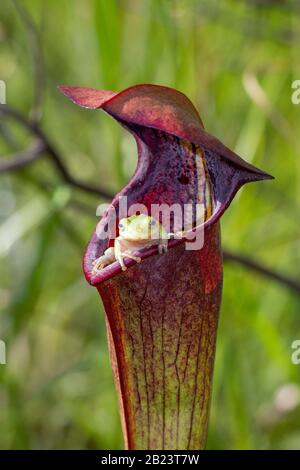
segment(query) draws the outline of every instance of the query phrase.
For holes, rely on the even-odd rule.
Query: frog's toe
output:
[[[168,252],[168,245],[166,244],[159,244],[158,246],[158,250],[159,254],[163,254]]]
[[[125,252],[124,255],[126,257],[132,259],[138,263],[141,262],[141,258],[140,257],[135,255],[130,252]]]
[[[97,264],[94,264],[92,269],[91,274],[95,276],[102,268]]]
[[[108,263],[106,257],[102,256],[96,259],[92,262],[92,274],[95,275],[102,269],[108,265]]]

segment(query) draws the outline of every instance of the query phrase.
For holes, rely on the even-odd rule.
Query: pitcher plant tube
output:
[[[84,256],[83,267],[86,280],[98,289],[105,308],[109,351],[119,399],[123,433],[126,449],[203,449],[206,442],[219,311],[222,291],[222,256],[219,219],[240,187],[246,183],[273,178],[268,174],[246,162],[215,138],[205,131],[199,114],[188,98],[180,92],[166,87],[146,84],[130,87],[119,93],[71,86],[59,86],[60,91],[79,106],[92,109],[101,109],[118,121],[136,139],[138,155],[137,168],[131,180],[113,200],[105,212],[90,240]],[[158,226],[156,241],[145,235],[145,226]],[[125,199],[127,207],[125,214],[121,202]]]

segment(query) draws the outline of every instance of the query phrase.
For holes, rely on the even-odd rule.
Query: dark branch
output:
[[[293,291],[300,295],[300,282],[294,279],[268,268],[262,264],[257,262],[250,258],[246,256],[226,250],[223,251],[224,260],[240,264],[240,265],[254,271],[259,274],[275,281],[284,285]]]
[[[70,185],[79,189],[102,197],[107,199],[111,199],[113,195],[110,192],[79,180],[71,175],[63,162],[63,160],[58,152],[39,126],[35,123],[27,119],[17,111],[7,105],[0,105],[0,115],[11,117],[25,128],[32,134],[37,137],[44,147],[44,151],[50,158],[63,180]],[[26,156],[25,162],[22,164],[19,159],[19,166],[24,166],[30,162],[26,163],[26,158],[28,161],[28,155],[24,155]],[[17,155],[16,158],[21,157]]]
[[[36,140],[38,141],[31,147],[29,149],[22,152],[16,153],[11,156],[4,158],[4,161],[0,163],[0,174],[3,173],[18,170],[30,164],[36,160],[46,151],[44,143],[40,140]]]

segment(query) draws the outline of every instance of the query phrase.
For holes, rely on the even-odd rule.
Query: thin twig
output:
[[[36,160],[44,153],[46,149],[43,141],[37,140],[35,144],[27,150],[20,152],[16,153],[11,156],[5,157],[3,163],[1,159],[0,168],[0,174],[7,172],[15,171],[20,169],[30,164]]]
[[[284,285],[293,291],[300,295],[300,282],[297,280],[282,274],[269,268],[262,264],[255,261],[247,256],[232,252],[227,250],[223,250],[224,260],[232,262],[237,263],[255,272]]]
[[[43,131],[36,123],[29,120],[14,109],[7,105],[0,105],[0,114],[10,117],[14,119],[42,142],[44,146],[45,153],[47,153],[63,180],[70,185],[86,192],[92,193],[107,199],[111,199],[113,195],[110,192],[79,180],[70,174],[60,155]]]

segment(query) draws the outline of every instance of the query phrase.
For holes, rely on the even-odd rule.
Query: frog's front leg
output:
[[[116,238],[115,241],[115,251],[114,249],[116,259],[120,264],[123,271],[127,269],[126,265],[124,263],[124,258],[129,258],[134,260],[139,263],[141,260],[141,258],[133,254],[130,249],[127,245],[125,241],[118,238]]]
[[[115,248],[111,247],[107,249],[106,249],[103,255],[93,261],[92,266],[93,266],[92,271],[92,275],[96,275],[98,272],[100,270],[112,263],[116,260],[115,256],[114,249]]]

